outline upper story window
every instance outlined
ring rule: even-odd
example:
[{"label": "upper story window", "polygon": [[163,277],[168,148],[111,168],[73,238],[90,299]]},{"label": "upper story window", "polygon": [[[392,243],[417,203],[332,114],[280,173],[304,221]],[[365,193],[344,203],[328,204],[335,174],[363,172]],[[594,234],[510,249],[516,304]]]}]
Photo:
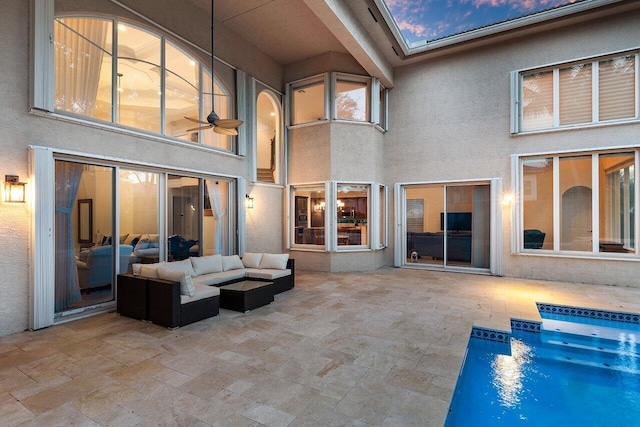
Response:
[{"label": "upper story window", "polygon": [[255,150],[256,176],[255,180],[259,182],[274,183],[278,184],[282,182],[283,158],[282,151],[281,108],[282,102],[281,95],[261,84],[257,82],[256,87],[257,96],[256,101],[256,145]]},{"label": "upper story window", "polygon": [[234,137],[212,133],[211,128],[198,129],[199,124],[192,120],[205,120],[212,108],[212,97],[217,114],[224,118],[233,118],[235,110],[235,70],[217,61],[215,81],[212,88],[211,73],[208,64],[202,63],[174,42],[155,32],[122,20],[82,17],[57,17],[54,22],[54,107],[57,112],[65,112],[187,141],[199,143],[227,151],[234,151]]},{"label": "upper story window", "polygon": [[300,80],[289,84],[288,89],[290,104],[289,125],[296,125],[320,121],[333,120],[341,120],[372,123],[387,131],[388,119],[387,109],[388,101],[387,96],[388,90],[375,78],[337,73],[331,73]]},{"label": "upper story window", "polygon": [[336,78],[335,87],[335,118],[343,120],[361,121],[365,122],[370,120],[370,108],[371,78],[351,77],[337,74]]},{"label": "upper story window", "polygon": [[638,52],[630,52],[617,55],[593,59],[536,70],[514,72],[512,80],[513,112],[512,133],[589,125],[619,121],[636,120],[640,119],[638,95]]},{"label": "upper story window", "polygon": [[325,76],[318,76],[318,77],[302,80],[291,85],[291,125],[294,125],[327,119],[326,109]]}]

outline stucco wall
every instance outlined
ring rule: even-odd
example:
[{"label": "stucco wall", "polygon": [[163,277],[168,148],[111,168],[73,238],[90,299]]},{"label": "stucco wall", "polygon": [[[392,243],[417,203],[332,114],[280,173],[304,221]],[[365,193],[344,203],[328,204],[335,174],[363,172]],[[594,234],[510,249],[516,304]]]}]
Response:
[{"label": "stucco wall", "polygon": [[[103,156],[123,161],[179,170],[190,170],[213,174],[248,177],[248,161],[243,157],[219,153],[201,146],[180,143],[155,137],[143,137],[117,132],[88,124],[82,124],[29,113],[30,62],[29,51],[29,2],[24,0],[7,0],[2,2],[2,12],[0,16],[0,43],[3,47],[0,57],[0,91],[2,98],[0,105],[0,146],[2,150],[3,168],[0,174],[18,174],[23,181],[28,180],[28,148],[31,144],[83,154],[90,158]],[[28,329],[29,303],[29,271],[31,211],[33,200],[23,205],[0,204],[0,269],[0,336]],[[248,247],[255,250],[282,251],[282,188],[265,190],[264,197],[260,196],[260,208],[268,212],[255,225],[248,227]],[[260,79],[281,89],[282,67],[253,47],[230,35],[225,35],[231,39],[225,48],[215,54],[223,59],[228,49],[233,49],[232,65],[246,68],[250,75],[254,70]],[[207,30],[200,35],[199,44],[204,46],[210,24],[197,15],[190,17],[180,17],[188,22],[201,22]],[[168,13],[155,13],[155,18],[165,26],[178,25]],[[89,9],[90,1],[62,1],[69,11],[75,7]],[[137,8],[144,4],[147,12],[157,8],[157,2],[145,1],[130,2]],[[183,36],[190,36],[195,30],[189,29]],[[113,6],[108,2],[98,2],[104,5]],[[192,13],[186,9],[180,13]]]},{"label": "stucco wall", "polygon": [[[503,178],[506,192],[511,189],[510,154],[591,149],[635,144],[640,147],[640,124],[607,126],[515,136],[509,134],[510,89],[509,76],[511,71],[605,54],[640,46],[640,12],[634,12],[531,36],[516,38],[509,42],[435,59],[424,63],[398,68],[395,73],[395,87],[390,94],[390,128],[385,141],[385,157],[388,183],[495,178]],[[637,276],[640,266],[637,261],[616,261],[545,256],[511,255],[511,236],[510,209],[503,210],[504,274],[508,276],[580,282],[640,286]]]}]

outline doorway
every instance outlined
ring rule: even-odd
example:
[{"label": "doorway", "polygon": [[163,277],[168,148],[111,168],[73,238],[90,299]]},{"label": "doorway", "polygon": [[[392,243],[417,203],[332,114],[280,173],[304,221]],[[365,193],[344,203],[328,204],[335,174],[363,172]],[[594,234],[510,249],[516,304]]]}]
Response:
[{"label": "doorway", "polygon": [[417,184],[403,186],[404,193],[403,220],[404,228],[402,250],[403,265],[415,267],[452,268],[468,268],[490,270],[491,250],[491,183],[479,183],[457,184]]}]

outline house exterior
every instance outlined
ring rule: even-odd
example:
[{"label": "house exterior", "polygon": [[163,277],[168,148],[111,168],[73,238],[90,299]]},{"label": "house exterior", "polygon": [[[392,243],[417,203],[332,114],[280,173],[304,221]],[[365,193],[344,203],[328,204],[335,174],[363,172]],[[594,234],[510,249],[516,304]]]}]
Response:
[{"label": "house exterior", "polygon": [[[89,0],[5,0],[0,18],[1,68],[0,134],[5,180],[25,192],[24,201],[11,202],[6,194],[0,207],[2,270],[0,312],[0,336],[46,326],[113,309],[118,275],[135,262],[171,261],[190,256],[228,255],[249,252],[289,252],[300,269],[338,272],[372,270],[387,266],[469,272],[527,278],[637,287],[640,261],[637,164],[640,160],[640,3],[633,1],[580,1],[571,14],[523,19],[522,25],[412,52],[395,40],[381,1],[289,0],[249,7],[247,2],[216,1],[213,30],[209,1]],[[242,119],[235,136],[205,120],[212,109],[223,119]],[[210,58],[213,37],[215,62]]]}]

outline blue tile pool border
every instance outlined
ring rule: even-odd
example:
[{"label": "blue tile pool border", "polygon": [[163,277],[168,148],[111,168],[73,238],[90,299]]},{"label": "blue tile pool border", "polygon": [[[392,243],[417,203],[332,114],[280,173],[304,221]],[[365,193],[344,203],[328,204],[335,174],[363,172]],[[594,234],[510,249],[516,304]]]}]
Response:
[{"label": "blue tile pool border", "polygon": [[546,314],[571,316],[602,320],[621,322],[640,325],[640,314],[636,313],[621,312],[586,308],[582,307],[567,306],[545,303],[536,302],[540,315]]},{"label": "blue tile pool border", "polygon": [[510,332],[497,330],[475,326],[473,326],[471,333],[471,338],[479,339],[489,341],[496,342],[504,344],[509,344],[511,336]]},{"label": "blue tile pool border", "polygon": [[525,320],[523,319],[511,318],[510,324],[512,331],[521,331],[535,333],[541,333],[541,328],[542,322],[540,321]]}]

